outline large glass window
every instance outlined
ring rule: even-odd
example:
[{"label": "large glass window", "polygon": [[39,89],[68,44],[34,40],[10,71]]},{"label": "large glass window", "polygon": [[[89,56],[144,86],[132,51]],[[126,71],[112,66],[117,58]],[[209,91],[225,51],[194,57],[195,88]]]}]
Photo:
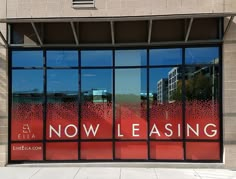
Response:
[{"label": "large glass window", "polygon": [[221,140],[222,136],[221,125],[221,79],[221,60],[219,55],[220,47],[181,47],[177,48],[125,49],[101,50],[79,50],[68,49],[22,50],[11,50],[12,69],[10,73],[12,85],[10,130],[11,161],[40,161],[44,160],[59,161],[65,160],[70,161],[103,161],[126,160],[133,161],[137,160],[150,161],[221,161]]}]

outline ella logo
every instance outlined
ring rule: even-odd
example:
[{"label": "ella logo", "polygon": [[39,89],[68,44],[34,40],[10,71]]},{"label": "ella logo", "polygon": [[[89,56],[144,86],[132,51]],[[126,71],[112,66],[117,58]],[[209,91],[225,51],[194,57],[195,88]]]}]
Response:
[{"label": "ella logo", "polygon": [[31,130],[29,124],[23,124],[22,129],[22,133],[18,133],[18,139],[20,140],[24,140],[35,139],[35,134],[31,132]]}]

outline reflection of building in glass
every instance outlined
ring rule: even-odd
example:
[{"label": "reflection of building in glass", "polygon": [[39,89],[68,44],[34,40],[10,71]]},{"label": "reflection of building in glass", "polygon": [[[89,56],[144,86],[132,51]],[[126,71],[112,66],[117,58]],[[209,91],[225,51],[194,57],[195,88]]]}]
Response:
[{"label": "reflection of building in glass", "polygon": [[180,77],[180,68],[176,67],[174,68],[172,68],[171,71],[168,72],[168,101],[171,102],[171,99],[173,94],[177,88],[177,84]]},{"label": "reflection of building in glass", "polygon": [[160,79],[157,83],[157,101],[158,103],[162,103],[166,101],[167,101],[168,97],[168,79],[164,78]]},{"label": "reflection of building in glass", "polygon": [[[199,90],[201,89],[196,89],[197,85],[198,87],[197,83],[201,83],[196,79],[199,79],[199,74],[201,77],[201,74],[204,78],[205,79],[209,80],[211,90],[211,94],[209,94],[212,99],[215,99],[218,93],[217,89],[217,81],[219,72],[218,68],[219,60],[217,57],[217,59],[213,59],[209,65],[193,67],[189,67],[185,68],[185,75],[184,79],[193,82],[187,84],[189,85],[194,85],[195,84],[195,89],[194,87],[194,86],[191,87],[194,88],[196,93],[197,93],[197,90],[201,93]],[[177,67],[173,68],[168,72],[168,100],[169,102],[173,102],[174,100],[172,99],[173,95],[177,89],[178,87],[178,81],[182,79],[181,78],[180,74],[182,74],[182,72],[181,68]],[[207,88],[206,85],[205,88]]]},{"label": "reflection of building in glass", "polygon": [[202,75],[210,80],[211,84],[211,96],[212,100],[216,99],[218,93],[218,89],[217,85],[219,84],[216,84],[218,80],[219,70],[218,66],[219,62],[219,61],[218,57],[217,59],[213,59],[210,64],[212,65],[210,65],[199,68],[196,67],[194,72],[191,74],[191,78],[193,79],[197,77],[197,76],[201,74]]},{"label": "reflection of building in glass", "polygon": [[108,95],[107,90],[103,89],[91,89],[91,90],[84,92],[83,93],[84,97],[86,97],[86,100],[96,103],[103,102],[107,102],[108,100]]},{"label": "reflection of building in glass", "polygon": [[217,66],[219,63],[219,59],[217,58],[218,59],[213,59],[210,64],[212,65],[201,67],[203,68],[196,68],[196,69],[192,74],[192,76],[198,76],[196,75],[201,74],[205,76],[206,77],[214,77],[218,72],[218,66]]}]

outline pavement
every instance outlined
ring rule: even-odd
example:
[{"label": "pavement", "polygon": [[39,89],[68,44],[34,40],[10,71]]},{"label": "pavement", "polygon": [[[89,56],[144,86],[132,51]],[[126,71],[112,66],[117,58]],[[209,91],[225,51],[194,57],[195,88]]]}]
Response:
[{"label": "pavement", "polygon": [[0,179],[236,179],[236,171],[224,169],[199,169],[195,168],[187,169],[160,168],[131,168],[109,167],[0,167]]}]

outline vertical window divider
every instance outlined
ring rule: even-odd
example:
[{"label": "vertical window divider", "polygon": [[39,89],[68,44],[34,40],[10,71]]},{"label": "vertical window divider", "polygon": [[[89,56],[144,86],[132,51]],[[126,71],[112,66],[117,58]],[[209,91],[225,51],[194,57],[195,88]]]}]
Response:
[{"label": "vertical window divider", "polygon": [[81,93],[82,95],[81,89],[82,91],[81,84],[82,84],[81,81],[82,77],[81,79],[81,50],[78,50],[78,67],[79,65],[78,72],[78,76],[79,74],[78,79],[79,77],[78,85],[79,89],[78,90],[78,132],[79,130],[78,135],[78,160],[81,160],[81,113],[82,115],[81,110]]},{"label": "vertical window divider", "polygon": [[46,161],[46,130],[47,124],[46,126],[47,116],[47,62],[46,51],[47,50],[43,49],[43,71],[44,75],[43,73],[44,82],[43,87],[44,89],[44,93],[43,97],[44,95],[43,114],[43,160]]},{"label": "vertical window divider", "polygon": [[223,70],[223,64],[222,59],[223,53],[222,55],[223,51],[222,51],[223,49],[221,45],[219,48],[219,67],[218,65],[219,71],[219,82],[218,86],[219,92],[218,97],[219,95],[219,105],[218,107],[219,111],[219,115],[218,113],[219,117],[220,121],[219,120],[220,130],[220,142],[219,140],[220,144],[220,161],[223,162],[224,147],[223,142],[223,72],[222,74]]},{"label": "vertical window divider", "polygon": [[150,118],[149,103],[150,105],[149,100],[149,87],[150,81],[149,83],[150,72],[150,68],[149,61],[150,55],[149,50],[150,50],[148,47],[147,52],[147,112],[146,110],[147,114],[147,118],[146,116],[147,122],[147,137],[148,151],[147,149],[148,153],[148,160],[150,160],[150,138],[149,134],[150,128]]},{"label": "vertical window divider", "polygon": [[9,74],[8,79],[8,143],[9,141],[8,148],[8,161],[11,161],[11,144],[12,144],[11,140],[12,118],[12,50],[10,50],[12,49],[8,50],[8,58],[9,56],[8,65],[8,76]]},{"label": "vertical window divider", "polygon": [[186,100],[185,93],[186,95],[185,76],[185,48],[182,48],[182,121],[183,119],[182,123],[182,127],[183,145],[184,159],[186,162],[186,135],[185,133],[186,129],[185,131],[186,121],[185,114],[186,104]]},{"label": "vertical window divider", "polygon": [[115,112],[116,111],[115,106],[115,51],[116,50],[112,49],[112,74],[113,72],[112,76],[113,80],[112,81],[112,103],[113,101],[112,106],[113,115],[112,117],[113,121],[112,124],[113,122],[112,129],[112,142],[113,140],[112,144],[113,158],[114,161],[116,159],[115,154],[115,139],[116,139],[115,135],[116,137],[115,132],[115,124],[116,126],[115,115],[116,115]]}]

